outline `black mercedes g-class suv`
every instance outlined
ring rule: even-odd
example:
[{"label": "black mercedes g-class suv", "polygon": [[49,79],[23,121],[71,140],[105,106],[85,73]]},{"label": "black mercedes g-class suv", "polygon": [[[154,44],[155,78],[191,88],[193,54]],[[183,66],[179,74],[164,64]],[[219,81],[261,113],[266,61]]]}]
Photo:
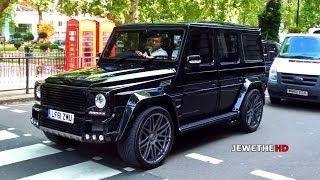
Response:
[{"label": "black mercedes g-class suv", "polygon": [[265,71],[260,33],[259,29],[239,25],[205,22],[194,22],[192,23],[152,24],[134,24],[115,27],[107,44],[100,57],[96,67],[82,69],[66,72],[49,77],[42,81],[35,84],[35,97],[37,102],[32,109],[31,123],[42,131],[52,141],[58,144],[77,142],[103,143],[112,141],[116,142],[119,155],[128,164],[147,169],[156,167],[161,165],[169,153],[176,135],[182,134],[220,122],[229,122],[247,133],[256,131],[261,121],[263,112],[265,85],[263,81],[265,77]]}]

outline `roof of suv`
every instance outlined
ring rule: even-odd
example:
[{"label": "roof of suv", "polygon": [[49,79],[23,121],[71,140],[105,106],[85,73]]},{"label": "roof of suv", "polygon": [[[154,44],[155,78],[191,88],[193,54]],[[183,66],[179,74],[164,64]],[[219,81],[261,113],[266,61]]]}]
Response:
[{"label": "roof of suv", "polygon": [[248,26],[237,24],[228,23],[222,22],[201,21],[197,22],[183,22],[165,23],[141,23],[127,24],[119,26],[120,27],[126,27],[131,28],[144,27],[148,26],[149,27],[158,27],[169,26],[171,27],[176,26],[181,27],[194,26],[213,27],[218,27],[231,29],[235,29],[250,30],[258,31],[261,29],[257,28]]}]

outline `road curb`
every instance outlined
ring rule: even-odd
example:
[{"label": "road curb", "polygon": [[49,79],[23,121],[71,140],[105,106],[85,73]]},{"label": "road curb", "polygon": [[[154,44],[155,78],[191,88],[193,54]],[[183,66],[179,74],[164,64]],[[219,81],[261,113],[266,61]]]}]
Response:
[{"label": "road curb", "polygon": [[34,97],[27,97],[25,98],[20,98],[10,99],[0,100],[0,104],[4,105],[2,104],[8,104],[22,102],[27,102],[35,100]]}]

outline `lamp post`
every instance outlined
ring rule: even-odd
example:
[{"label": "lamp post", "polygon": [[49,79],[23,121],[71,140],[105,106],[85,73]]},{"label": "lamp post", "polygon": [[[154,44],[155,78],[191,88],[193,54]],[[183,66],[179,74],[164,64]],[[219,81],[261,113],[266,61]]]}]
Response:
[{"label": "lamp post", "polygon": [[300,4],[300,0],[298,0],[297,8],[296,17],[296,27],[300,26],[299,25],[299,12]]}]

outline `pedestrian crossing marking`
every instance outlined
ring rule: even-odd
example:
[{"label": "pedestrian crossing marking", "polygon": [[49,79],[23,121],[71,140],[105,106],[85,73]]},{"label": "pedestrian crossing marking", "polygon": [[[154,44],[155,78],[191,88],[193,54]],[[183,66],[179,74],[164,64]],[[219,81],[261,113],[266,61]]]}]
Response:
[{"label": "pedestrian crossing marking", "polygon": [[63,152],[49,146],[47,146],[43,144],[33,144],[35,145],[26,146],[14,149],[7,150],[3,151],[0,151],[0,166],[2,166],[19,162],[36,158],[49,155],[58,153]]},{"label": "pedestrian crossing marking", "polygon": [[0,109],[7,109],[11,107],[5,106],[0,105]]},{"label": "pedestrian crossing marking", "polygon": [[16,109],[12,110],[10,110],[11,112],[20,113],[26,113],[27,111]]},{"label": "pedestrian crossing marking", "polygon": [[64,179],[71,180],[86,180],[88,179],[93,180],[97,180],[110,177],[122,173],[122,172],[105,166],[92,161],[87,161],[81,163],[61,168],[41,173],[26,177],[19,179],[20,180],[44,180],[42,179],[51,180],[49,179],[56,180],[60,180]]},{"label": "pedestrian crossing marking", "polygon": [[5,130],[1,130],[0,133],[0,141],[3,140],[11,139],[19,137],[19,136],[15,134]]}]

